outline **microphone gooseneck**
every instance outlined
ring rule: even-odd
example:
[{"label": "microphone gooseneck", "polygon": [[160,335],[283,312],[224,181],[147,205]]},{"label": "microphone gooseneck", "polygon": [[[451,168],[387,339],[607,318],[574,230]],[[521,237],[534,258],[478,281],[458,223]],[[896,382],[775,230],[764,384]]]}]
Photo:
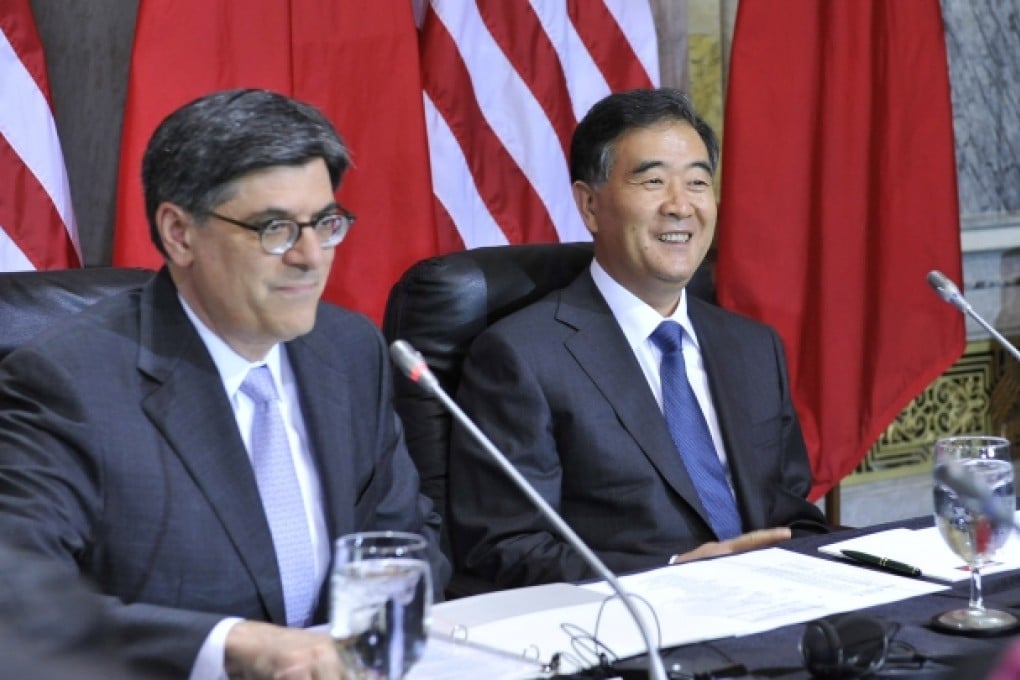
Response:
[{"label": "microphone gooseneck", "polygon": [[[995,503],[993,494],[959,463],[954,462],[934,469],[934,475],[936,480],[952,490],[959,496],[989,516],[996,525],[1007,526],[1020,531],[1020,526],[1014,520],[1013,513]],[[931,270],[926,277],[929,285],[947,302],[975,319],[1015,360],[1020,361],[1020,351],[980,315],[964,297],[955,283],[939,270]]]},{"label": "microphone gooseneck", "polygon": [[391,357],[403,374],[437,398],[482,447],[556,530],[609,585],[621,600],[638,627],[648,652],[649,662],[649,676],[654,680],[666,680],[667,676],[658,648],[647,626],[616,577],[562,518],[520,473],[463,411],[441,386],[421,355],[405,340],[397,340],[390,345]]},{"label": "microphone gooseneck", "polygon": [[933,269],[927,276],[928,283],[945,301],[951,304],[962,312],[969,315],[983,327],[998,343],[1002,347],[1018,361],[1020,361],[1020,351],[980,315],[973,308],[953,282],[941,272]]}]

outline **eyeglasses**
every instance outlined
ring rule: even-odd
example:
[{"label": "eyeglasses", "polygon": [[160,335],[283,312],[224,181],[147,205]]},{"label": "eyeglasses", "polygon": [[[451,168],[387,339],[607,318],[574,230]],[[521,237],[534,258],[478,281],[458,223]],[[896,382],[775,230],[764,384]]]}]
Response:
[{"label": "eyeglasses", "polygon": [[261,246],[266,253],[274,255],[282,255],[292,248],[298,241],[303,227],[311,227],[321,248],[326,249],[334,247],[344,239],[356,217],[342,208],[341,212],[324,216],[312,221],[303,222],[287,219],[272,219],[260,224],[251,224],[227,217],[209,210],[208,215],[242,228],[258,233]]}]

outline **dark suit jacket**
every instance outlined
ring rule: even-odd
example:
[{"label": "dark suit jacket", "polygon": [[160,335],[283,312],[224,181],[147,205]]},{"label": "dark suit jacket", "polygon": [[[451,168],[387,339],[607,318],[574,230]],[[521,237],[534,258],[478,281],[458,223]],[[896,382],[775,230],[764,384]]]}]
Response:
[{"label": "dark suit jacket", "polygon": [[141,677],[132,673],[123,664],[115,633],[88,585],[75,578],[68,578],[66,572],[48,560],[11,548],[0,540],[0,674],[0,678],[45,678],[49,680],[128,680]]},{"label": "dark suit jacket", "polygon": [[[109,597],[106,603],[128,645],[128,654],[148,673],[185,677],[205,636],[225,614],[285,625],[282,591],[272,543],[251,467],[218,371],[180,305],[165,269],[141,290],[106,299],[15,351],[0,366],[0,536],[24,549],[62,561],[68,573],[84,573]],[[382,336],[365,317],[322,303],[312,332],[285,345],[299,385],[302,412],[323,489],[328,537],[369,529],[427,530],[435,540],[437,518],[418,490],[418,479],[393,410],[390,365]],[[436,583],[445,584],[448,566],[435,549],[433,563]],[[327,577],[315,620],[326,620]]]},{"label": "dark suit jacket", "polygon": [[[715,538],[659,408],[625,336],[587,271],[571,284],[492,326],[473,343],[464,367],[458,402],[612,571],[622,572],[666,565],[668,558]],[[825,531],[821,511],[804,499],[812,484],[804,443],[790,397],[784,357],[778,335],[768,327],[688,296],[689,315],[697,332],[745,530],[782,525]],[[458,567],[503,587],[596,576],[575,550],[550,531],[547,524],[463,431],[454,431],[450,456],[450,535]]]}]

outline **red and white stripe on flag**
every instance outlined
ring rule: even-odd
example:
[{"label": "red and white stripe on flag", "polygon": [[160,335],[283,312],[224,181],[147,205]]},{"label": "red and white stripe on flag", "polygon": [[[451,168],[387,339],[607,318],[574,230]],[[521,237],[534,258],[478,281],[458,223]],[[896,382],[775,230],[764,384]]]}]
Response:
[{"label": "red and white stripe on flag", "polygon": [[656,85],[659,79],[656,35],[650,6],[645,0],[431,0],[424,8],[421,29],[421,53],[425,110],[440,248],[446,250],[512,243],[588,240],[590,236],[580,220],[569,189],[569,142],[573,129],[590,107],[611,92]]},{"label": "red and white stripe on flag", "polygon": [[76,267],[82,263],[66,171],[52,112],[42,47],[28,0],[5,0],[0,6],[0,271],[14,271]]}]

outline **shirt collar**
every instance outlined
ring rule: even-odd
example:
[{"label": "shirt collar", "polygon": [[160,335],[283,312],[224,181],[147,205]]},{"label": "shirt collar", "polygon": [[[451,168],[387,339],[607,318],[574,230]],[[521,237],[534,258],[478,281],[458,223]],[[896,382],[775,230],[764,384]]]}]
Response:
[{"label": "shirt collar", "polygon": [[[597,260],[593,259],[590,270],[594,283],[606,301],[631,346],[636,347],[649,341],[649,337],[664,319],[656,310],[633,294],[609,275]],[[688,337],[697,345],[697,337],[689,318],[686,291],[682,289],[677,307],[669,318],[680,324],[684,329]]]},{"label": "shirt collar", "polygon": [[178,297],[185,312],[201,338],[215,365],[229,397],[233,398],[251,368],[264,364],[269,368],[277,387],[278,393],[282,394],[281,352],[279,343],[275,344],[261,361],[252,362],[240,355],[204,323],[178,292]]}]

